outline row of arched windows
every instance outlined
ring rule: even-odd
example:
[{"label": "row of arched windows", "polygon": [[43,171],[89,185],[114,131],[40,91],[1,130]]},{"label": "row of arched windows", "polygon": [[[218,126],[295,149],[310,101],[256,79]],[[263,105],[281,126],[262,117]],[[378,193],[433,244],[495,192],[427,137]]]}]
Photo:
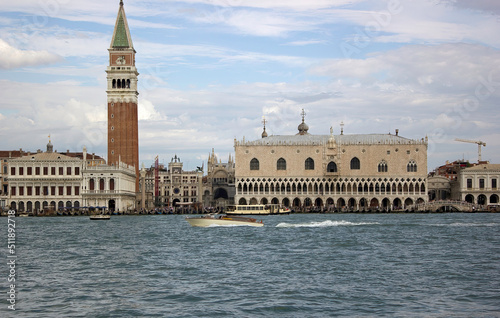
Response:
[{"label": "row of arched windows", "polygon": [[[350,167],[351,170],[358,170],[362,167],[360,161],[357,157],[351,158]],[[277,170],[287,170],[287,165],[286,160],[283,158],[278,158],[276,166]],[[309,157],[305,161],[305,170],[314,170],[315,165],[313,159]],[[250,170],[259,170],[260,166],[259,159],[253,158],[250,162]],[[417,172],[417,165],[415,161],[411,160],[407,165],[407,172]],[[388,172],[388,164],[384,160],[379,163],[378,168],[378,172]],[[338,172],[336,163],[332,161],[327,165],[327,172]]]},{"label": "row of arched windows", "polygon": [[383,194],[413,194],[426,193],[426,188],[424,182],[359,182],[279,182],[240,182],[237,186],[237,193],[240,194],[318,194]]},{"label": "row of arched windows", "polygon": [[126,79],[113,79],[112,82],[112,88],[119,88],[117,89],[124,88],[130,88],[130,83],[131,85],[130,79],[124,80]]},{"label": "row of arched windows", "polygon": [[[99,190],[101,191],[106,190],[105,187],[105,181],[102,177],[100,180],[99,178]],[[96,183],[94,179],[90,179],[89,182],[89,190],[96,190]],[[114,179],[110,179],[109,182],[109,190],[114,190],[115,188],[115,183]]]}]

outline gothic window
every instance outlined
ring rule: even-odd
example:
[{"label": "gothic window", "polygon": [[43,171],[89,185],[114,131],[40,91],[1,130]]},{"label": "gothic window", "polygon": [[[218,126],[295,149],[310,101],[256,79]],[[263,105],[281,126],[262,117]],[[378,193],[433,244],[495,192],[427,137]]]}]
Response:
[{"label": "gothic window", "polygon": [[360,168],[360,160],[356,157],[355,157],[351,160],[350,165],[351,170],[359,170]]},{"label": "gothic window", "polygon": [[254,158],[250,161],[250,170],[259,170],[259,163],[258,159]]},{"label": "gothic window", "polygon": [[407,168],[407,172],[417,172],[417,165],[415,161],[413,160],[412,160],[408,163]]},{"label": "gothic window", "polygon": [[332,162],[329,163],[327,167],[327,172],[337,172],[337,167],[336,163],[332,161]]},{"label": "gothic window", "polygon": [[305,164],[305,170],[314,170],[314,160],[310,157],[306,159]]},{"label": "gothic window", "polygon": [[381,161],[378,166],[378,172],[387,172],[388,170],[388,166],[386,162],[385,161]]},{"label": "gothic window", "polygon": [[278,158],[277,165],[277,170],[286,170],[286,160],[284,158],[280,158],[279,160]]}]

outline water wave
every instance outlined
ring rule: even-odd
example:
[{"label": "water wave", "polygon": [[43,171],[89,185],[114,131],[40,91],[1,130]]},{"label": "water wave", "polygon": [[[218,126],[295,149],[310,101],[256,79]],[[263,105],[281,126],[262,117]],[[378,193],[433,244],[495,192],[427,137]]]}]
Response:
[{"label": "water wave", "polygon": [[275,227],[286,227],[284,228],[291,227],[327,227],[346,226],[350,226],[371,225],[377,225],[381,223],[375,222],[351,222],[342,220],[340,221],[336,221],[327,220],[320,222],[298,223],[295,224],[291,223],[280,223]]},{"label": "water wave", "polygon": [[453,227],[491,227],[500,226],[500,223],[465,223],[455,222],[457,223],[443,224],[430,224],[431,226],[435,226],[448,227],[446,226]]}]

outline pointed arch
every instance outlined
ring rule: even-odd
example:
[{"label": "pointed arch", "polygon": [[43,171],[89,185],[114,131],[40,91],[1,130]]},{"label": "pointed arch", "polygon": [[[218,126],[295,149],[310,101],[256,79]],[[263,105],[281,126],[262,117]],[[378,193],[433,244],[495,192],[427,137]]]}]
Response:
[{"label": "pointed arch", "polygon": [[305,170],[313,170],[315,169],[314,164],[314,160],[310,157],[305,160]]},{"label": "pointed arch", "polygon": [[356,157],[355,157],[351,159],[350,165],[350,169],[353,170],[359,170],[360,168],[360,160]]},{"label": "pointed arch", "polygon": [[277,161],[277,170],[286,170],[286,160],[283,158],[279,158]]},{"label": "pointed arch", "polygon": [[255,158],[253,158],[252,160],[251,158],[250,165],[250,170],[259,170],[260,166],[259,168],[260,163],[259,165],[259,160]]},{"label": "pointed arch", "polygon": [[327,167],[327,172],[337,172],[337,164],[335,162],[331,161],[331,163],[330,161]]}]

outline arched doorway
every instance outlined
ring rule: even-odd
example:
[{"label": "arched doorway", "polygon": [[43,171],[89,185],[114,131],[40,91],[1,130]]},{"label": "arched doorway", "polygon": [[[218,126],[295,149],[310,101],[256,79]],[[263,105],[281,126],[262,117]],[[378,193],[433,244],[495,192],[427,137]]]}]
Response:
[{"label": "arched doorway", "polygon": [[390,209],[390,200],[388,198],[384,198],[382,201],[382,207],[386,210]]},{"label": "arched doorway", "polygon": [[343,198],[339,198],[337,201],[337,206],[338,208],[342,208],[346,206],[345,200]]},{"label": "arched doorway", "polygon": [[469,194],[465,196],[465,201],[469,203],[474,203],[474,196],[471,194]]},{"label": "arched doorway", "polygon": [[398,198],[397,198],[393,200],[393,209],[396,209],[397,210],[402,208],[402,201]]},{"label": "arched doorway", "polygon": [[290,200],[288,198],[284,198],[282,202],[282,205],[286,207],[290,207]]},{"label": "arched doorway", "polygon": [[279,204],[279,202],[278,198],[274,197],[271,201],[271,204]]},{"label": "arched doorway", "polygon": [[228,198],[228,194],[226,190],[227,189],[221,188],[217,188],[214,193],[214,200],[217,200],[221,198],[227,200]]},{"label": "arched doorway", "polygon": [[254,205],[258,204],[258,202],[256,198],[251,198],[250,201],[250,205]]},{"label": "arched doorway", "polygon": [[477,203],[480,205],[485,205],[487,202],[487,197],[483,194],[482,194],[478,196]]},{"label": "arched doorway", "polygon": [[366,198],[361,198],[359,202],[360,210],[366,210],[368,207],[368,202]]},{"label": "arched doorway", "polygon": [[301,202],[299,198],[295,198],[293,201],[293,206],[296,207],[300,208],[301,206]]},{"label": "arched doorway", "polygon": [[321,198],[317,198],[315,201],[315,206],[318,207],[323,207],[323,202]]},{"label": "arched doorway", "polygon": [[350,198],[348,201],[348,204],[347,204],[350,209],[352,209],[356,208],[356,200],[354,198]]},{"label": "arched doorway", "polygon": [[373,208],[377,208],[379,206],[379,202],[377,198],[373,198],[370,202],[370,207]]},{"label": "arched doorway", "polygon": [[108,202],[108,208],[111,212],[115,211],[116,207],[116,204],[114,199],[110,199]]},{"label": "arched doorway", "polygon": [[264,205],[268,204],[268,199],[266,198],[262,198],[260,202],[260,204]]},{"label": "arched doorway", "polygon": [[239,205],[247,205],[247,202],[245,198],[240,198],[238,202]]},{"label": "arched doorway", "polygon": [[494,194],[490,196],[490,200],[489,203],[492,204],[498,204],[499,202],[499,196],[496,194]]},{"label": "arched doorway", "polygon": [[407,207],[413,205],[413,200],[411,198],[407,198],[405,201],[405,207]]}]

